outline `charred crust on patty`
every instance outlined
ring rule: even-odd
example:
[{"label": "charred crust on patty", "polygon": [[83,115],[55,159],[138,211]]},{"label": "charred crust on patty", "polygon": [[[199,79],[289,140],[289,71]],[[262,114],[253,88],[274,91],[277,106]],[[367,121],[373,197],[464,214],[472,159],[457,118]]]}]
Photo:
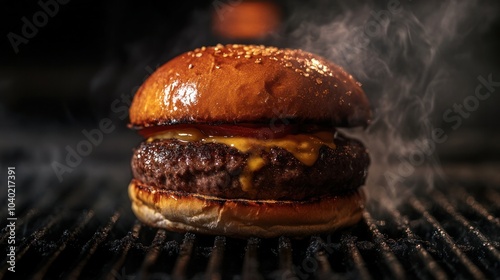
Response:
[{"label": "charred crust on patty", "polygon": [[185,142],[174,139],[164,139],[141,143],[135,150],[131,163],[134,177],[146,184],[162,189],[228,198],[258,199],[295,200],[309,199],[318,196],[330,194],[340,194],[357,188],[364,183],[366,176],[366,169],[369,164],[369,158],[365,148],[357,141],[339,136],[334,140],[338,148],[332,149],[324,146],[320,149],[318,159],[313,166],[307,166],[300,162],[290,153],[284,149],[277,147],[259,151],[259,156],[265,161],[265,165],[254,173],[252,191],[244,191],[239,180],[241,174],[247,163],[249,155],[227,145],[215,143]]}]

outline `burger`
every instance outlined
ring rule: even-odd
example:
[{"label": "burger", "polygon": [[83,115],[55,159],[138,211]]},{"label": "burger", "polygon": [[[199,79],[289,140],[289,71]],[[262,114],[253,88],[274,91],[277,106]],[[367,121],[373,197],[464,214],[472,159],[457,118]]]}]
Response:
[{"label": "burger", "polygon": [[145,224],[174,231],[242,237],[266,237],[286,236],[297,237],[328,232],[357,223],[361,218],[365,200],[364,185],[370,160],[366,149],[361,142],[344,136],[338,129],[350,127],[367,127],[371,114],[369,103],[360,83],[340,67],[320,56],[301,50],[258,45],[219,45],[203,47],[178,55],[160,67],[143,83],[134,96],[129,112],[131,128],[138,130],[145,139],[134,149],[131,164],[133,178],[128,188],[134,214]]}]

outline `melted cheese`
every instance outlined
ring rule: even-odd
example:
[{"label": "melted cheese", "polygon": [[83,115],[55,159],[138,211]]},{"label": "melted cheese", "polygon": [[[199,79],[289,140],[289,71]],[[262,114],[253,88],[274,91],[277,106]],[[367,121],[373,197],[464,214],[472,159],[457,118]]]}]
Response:
[{"label": "melted cheese", "polygon": [[328,132],[321,132],[310,134],[295,134],[275,139],[262,139],[242,137],[207,136],[199,130],[195,128],[183,128],[185,129],[169,130],[152,136],[147,141],[152,141],[155,139],[176,139],[189,142],[196,141],[207,143],[218,143],[227,145],[235,148],[244,153],[250,153],[247,164],[239,178],[243,191],[251,191],[253,173],[263,167],[266,163],[264,159],[259,155],[259,151],[264,150],[268,151],[273,147],[279,147],[285,149],[301,162],[308,166],[312,166],[316,161],[319,155],[319,149],[324,145],[329,147],[335,150],[334,137],[334,133]]}]

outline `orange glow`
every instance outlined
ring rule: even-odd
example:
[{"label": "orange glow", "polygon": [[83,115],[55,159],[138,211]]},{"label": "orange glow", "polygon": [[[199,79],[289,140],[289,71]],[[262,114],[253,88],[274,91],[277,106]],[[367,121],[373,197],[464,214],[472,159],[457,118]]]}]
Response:
[{"label": "orange glow", "polygon": [[212,18],[213,24],[213,29],[216,34],[223,37],[235,39],[244,39],[261,38],[276,30],[279,26],[281,18],[281,10],[275,3],[263,1],[246,1],[238,2],[234,1],[233,3],[220,2],[220,5],[214,5],[214,9]]}]

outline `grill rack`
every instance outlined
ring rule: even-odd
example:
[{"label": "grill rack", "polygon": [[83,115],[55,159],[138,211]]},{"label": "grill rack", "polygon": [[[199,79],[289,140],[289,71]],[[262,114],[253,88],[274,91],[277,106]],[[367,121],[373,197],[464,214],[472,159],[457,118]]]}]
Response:
[{"label": "grill rack", "polygon": [[[378,279],[382,278],[399,279],[491,279],[500,278],[500,218],[500,187],[478,182],[462,182],[445,186],[437,186],[431,191],[416,192],[398,206],[384,201],[371,201],[364,212],[362,221],[356,226],[328,235],[319,235],[297,240],[284,237],[269,239],[250,238],[246,240],[225,237],[175,233],[148,227],[137,221],[131,212],[124,185],[111,182],[104,177],[96,181],[77,176],[42,196],[37,193],[27,198],[18,206],[16,268],[15,275],[7,270],[6,258],[0,268],[0,278],[33,279],[282,279]],[[0,241],[4,245],[9,233],[5,227],[0,236]],[[18,185],[28,186],[33,183],[27,179]],[[66,187],[82,184],[86,187],[72,188]]]}]

